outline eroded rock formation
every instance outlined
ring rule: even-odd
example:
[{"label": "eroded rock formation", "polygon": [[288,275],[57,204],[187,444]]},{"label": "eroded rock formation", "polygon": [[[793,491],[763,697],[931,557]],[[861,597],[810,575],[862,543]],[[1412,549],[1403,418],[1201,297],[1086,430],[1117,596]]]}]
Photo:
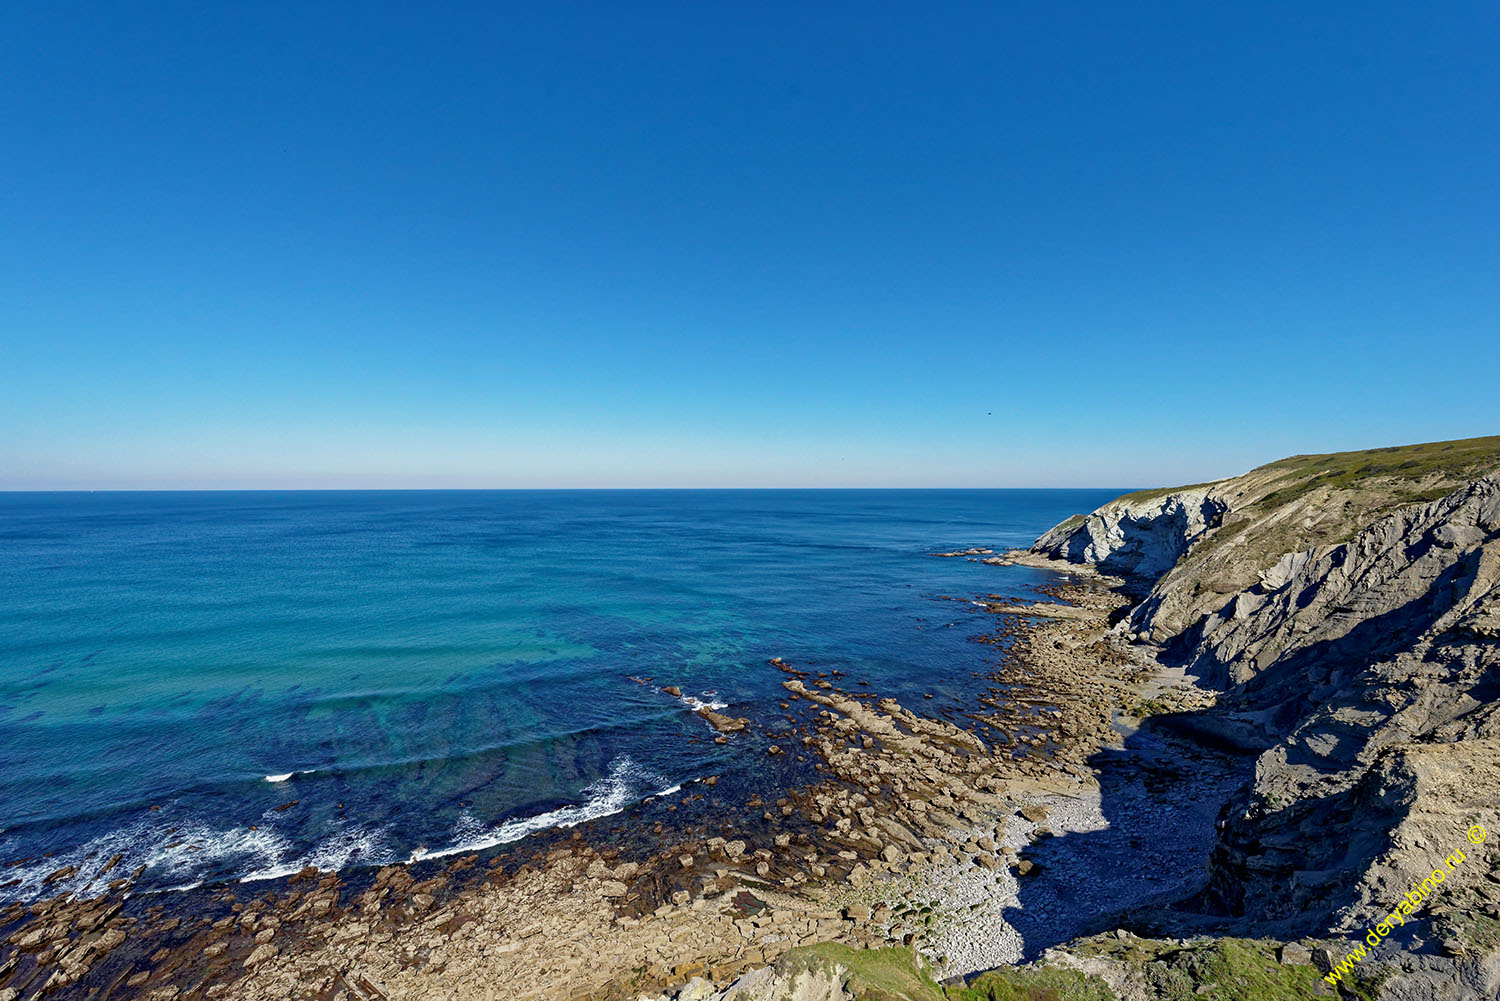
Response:
[{"label": "eroded rock formation", "polygon": [[[1223,810],[1204,905],[1240,922],[1240,928],[1275,935],[1362,934],[1455,848],[1478,860],[1453,871],[1430,906],[1401,926],[1394,940],[1415,952],[1440,952],[1482,963],[1500,947],[1500,879],[1493,846],[1473,846],[1465,834],[1474,823],[1500,833],[1500,467],[1500,439],[1490,439],[1380,451],[1380,465],[1339,455],[1286,460],[1235,479],[1140,501],[1122,499],[1042,536],[1032,554],[1118,572],[1120,554],[1140,554],[1150,539],[1161,556],[1181,542],[1181,553],[1119,627],[1137,639],[1150,641],[1220,694],[1215,709],[1163,716],[1155,722],[1259,753],[1253,779]],[[1214,497],[1225,504],[1219,522],[1194,531],[1182,517]],[[1287,540],[1312,542],[1303,548],[1278,549]]]}]

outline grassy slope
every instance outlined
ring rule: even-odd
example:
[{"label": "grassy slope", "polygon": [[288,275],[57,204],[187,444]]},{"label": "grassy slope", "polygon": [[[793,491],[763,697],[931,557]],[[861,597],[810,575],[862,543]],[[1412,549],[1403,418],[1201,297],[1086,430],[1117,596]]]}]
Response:
[{"label": "grassy slope", "polygon": [[[1181,631],[1220,606],[1226,596],[1255,585],[1258,575],[1285,554],[1344,542],[1378,518],[1407,505],[1439,498],[1473,479],[1500,468],[1500,436],[1336,453],[1292,456],[1259,467],[1243,475],[1212,484],[1215,493],[1231,504],[1219,527],[1201,537],[1157,586],[1172,592],[1172,597],[1153,625],[1153,636],[1160,641]],[[1110,502],[1106,507],[1150,501],[1190,486],[1133,492]]]},{"label": "grassy slope", "polygon": [[[1320,992],[1321,971],[1307,963],[1279,963],[1276,942],[1226,938],[1181,947],[1172,942],[1133,938],[1121,942],[1109,936],[1098,936],[1075,944],[1075,954],[1129,964],[1162,1001],[1307,1001],[1326,996]],[[855,949],[838,944],[827,943],[791,950],[776,964],[780,969],[840,967],[848,973],[848,987],[857,1001],[1116,1001],[1116,996],[1103,979],[1071,969],[1035,966],[997,969],[972,978],[968,986],[940,987],[920,967],[911,948]],[[1381,972],[1373,968],[1345,982],[1345,997],[1365,999],[1372,997]]]},{"label": "grassy slope", "polygon": [[[1374,477],[1411,485],[1407,503],[1438,498],[1443,495],[1421,485],[1432,479],[1454,482],[1470,479],[1500,465],[1500,435],[1494,436],[1344,452],[1292,456],[1257,467],[1251,473],[1275,473],[1276,484],[1259,502],[1272,507],[1293,500],[1320,486],[1338,489],[1356,488],[1361,480]],[[1201,489],[1226,481],[1210,481],[1190,485],[1144,489],[1125,494],[1108,503],[1113,504],[1146,502],[1181,491]]]},{"label": "grassy slope", "polygon": [[[1278,957],[1278,944],[1272,941],[1233,938],[1205,939],[1183,947],[1168,941],[1134,938],[1121,941],[1109,936],[1097,936],[1073,944],[1070,949],[1075,955],[1123,962],[1132,966],[1160,1001],[1305,1001],[1334,996],[1321,988],[1322,972],[1310,963],[1281,963]],[[1343,978],[1341,998],[1371,1001],[1386,971],[1375,963],[1369,968]]]},{"label": "grassy slope", "polygon": [[976,978],[965,988],[949,988],[947,1001],[1116,1001],[1116,996],[1103,980],[1074,970],[1045,968],[993,970]]},{"label": "grassy slope", "polygon": [[838,943],[822,943],[791,950],[776,962],[778,969],[841,967],[850,972],[849,989],[859,1001],[945,1001],[944,992],[918,964],[914,950],[908,947],[892,947],[865,950],[852,948]]},{"label": "grassy slope", "polygon": [[1276,471],[1280,477],[1273,489],[1260,503],[1272,506],[1289,502],[1320,486],[1339,490],[1356,489],[1362,480],[1376,478],[1409,485],[1406,503],[1436,499],[1446,491],[1422,485],[1435,479],[1451,483],[1471,479],[1500,464],[1500,435],[1478,438],[1328,454],[1293,456],[1259,468],[1266,471]]},{"label": "grassy slope", "polygon": [[[1223,528],[1198,542],[1186,559],[1200,564],[1218,548],[1234,543],[1240,555],[1264,569],[1285,553],[1341,543],[1380,517],[1407,505],[1438,499],[1467,482],[1500,467],[1500,435],[1481,438],[1329,454],[1294,456],[1259,467],[1239,479],[1245,483],[1244,495],[1224,521]],[[1232,588],[1211,588],[1222,593],[1247,584],[1238,580]]]},{"label": "grassy slope", "polygon": [[1206,481],[1208,482],[1171,487],[1153,488],[1143,489],[1127,493],[1109,502],[1109,505],[1143,503],[1183,491],[1203,489],[1222,481]]}]

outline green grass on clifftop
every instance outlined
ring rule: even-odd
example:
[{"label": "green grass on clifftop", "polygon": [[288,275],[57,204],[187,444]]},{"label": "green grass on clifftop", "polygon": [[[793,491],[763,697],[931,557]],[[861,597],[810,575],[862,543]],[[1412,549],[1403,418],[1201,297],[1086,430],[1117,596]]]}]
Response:
[{"label": "green grass on clifftop", "polygon": [[848,973],[847,988],[858,1001],[1117,1001],[1103,980],[1072,970],[1044,968],[1003,969],[980,974],[968,987],[943,988],[933,981],[910,947],[857,949],[836,943],[824,943],[790,950],[776,964],[780,970],[841,968]]},{"label": "green grass on clifftop", "polygon": [[1201,483],[1170,487],[1143,489],[1124,494],[1109,502],[1112,505],[1142,503],[1168,496],[1175,493],[1206,488],[1219,481],[1207,481]]},{"label": "green grass on clifftop", "polygon": [[950,988],[947,994],[949,1001],[1117,1001],[1116,996],[1104,981],[1076,970],[1044,968],[989,971],[979,976],[966,988]]},{"label": "green grass on clifftop", "polygon": [[[1439,499],[1463,484],[1500,467],[1500,436],[1326,454],[1294,456],[1256,468],[1242,479],[1256,484],[1242,505],[1225,518],[1224,528],[1197,542],[1187,562],[1202,568],[1222,546],[1233,543],[1233,551],[1223,559],[1265,567],[1285,553],[1344,542],[1376,519],[1408,505]],[[1229,593],[1249,584],[1249,579],[1230,579],[1218,585],[1219,573],[1192,571],[1199,584],[1212,592]]]},{"label": "green grass on clifftop", "polygon": [[[1284,504],[1321,486],[1347,490],[1366,478],[1380,478],[1417,483],[1434,478],[1447,482],[1472,478],[1500,465],[1500,435],[1478,438],[1336,453],[1292,456],[1263,466],[1262,470],[1284,472],[1281,483],[1257,502],[1268,507]],[[1435,499],[1447,492],[1441,486],[1425,491],[1416,488],[1407,500],[1412,502]]]},{"label": "green grass on clifftop", "polygon": [[[1290,456],[1255,468],[1254,473],[1278,473],[1271,491],[1254,502],[1267,508],[1284,504],[1321,486],[1347,490],[1368,477],[1415,484],[1434,479],[1450,483],[1474,478],[1500,466],[1500,435],[1344,452]],[[1204,489],[1221,480],[1187,485],[1144,489],[1121,495],[1110,504],[1141,503],[1184,491]],[[1447,492],[1439,486],[1425,491],[1417,488],[1405,499],[1409,502],[1434,499]]]},{"label": "green grass on clifftop", "polygon": [[[1211,485],[1231,505],[1217,526],[1199,536],[1162,580],[1171,595],[1154,614],[1152,628],[1158,641],[1181,632],[1223,604],[1223,598],[1255,585],[1259,573],[1287,554],[1345,542],[1379,518],[1410,505],[1435,500],[1482,476],[1500,469],[1500,435],[1478,438],[1333,453],[1291,456]],[[1110,501],[1106,508],[1151,501],[1179,490],[1201,489],[1209,483],[1195,486],[1138,491]]]},{"label": "green grass on clifftop", "polygon": [[891,947],[875,949],[856,949],[837,943],[821,943],[789,950],[777,963],[778,968],[787,969],[800,965],[810,968],[842,967],[850,973],[848,988],[858,1001],[945,1001],[943,991],[918,963],[914,950],[908,947]]},{"label": "green grass on clifftop", "polygon": [[[1276,941],[1232,938],[1208,939],[1181,947],[1169,940],[1131,938],[1120,942],[1109,936],[1097,936],[1069,946],[1075,955],[1121,963],[1134,969],[1132,979],[1144,985],[1159,1001],[1307,1001],[1336,996],[1324,984],[1322,971],[1310,963],[1282,963],[1277,955],[1280,945]],[[1344,978],[1337,997],[1369,1001],[1374,998],[1385,973],[1378,963]]]},{"label": "green grass on clifftop", "polygon": [[[1068,947],[1075,956],[1114,965],[1131,982],[1162,1001],[1307,1001],[1334,996],[1325,990],[1320,969],[1309,963],[1282,963],[1278,957],[1279,944],[1273,941],[1229,938],[1200,940],[1192,944],[1132,937],[1123,941],[1103,935],[1081,940]],[[839,970],[856,1001],[1118,1001],[1117,996],[1102,977],[1075,969],[1035,965],[992,970],[973,978],[967,985],[944,988],[935,983],[911,947],[857,949],[833,942],[789,950],[775,965],[782,971]],[[1343,980],[1339,997],[1372,1001],[1386,972],[1377,963]]]},{"label": "green grass on clifftop", "polygon": [[1319,987],[1323,974],[1311,964],[1281,965],[1268,947],[1253,941],[1226,939],[1203,951],[1187,964],[1187,971],[1198,987],[1183,997],[1211,1001],[1308,1001],[1324,996]]}]

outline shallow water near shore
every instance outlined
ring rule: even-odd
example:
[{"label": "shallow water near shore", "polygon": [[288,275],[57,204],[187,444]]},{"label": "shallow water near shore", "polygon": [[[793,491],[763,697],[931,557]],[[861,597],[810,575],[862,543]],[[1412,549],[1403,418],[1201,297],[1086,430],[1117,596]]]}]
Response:
[{"label": "shallow water near shore", "polygon": [[[436,856],[508,843],[540,829],[589,821],[711,773],[756,768],[764,758],[735,741],[721,747],[693,708],[708,703],[745,716],[773,709],[785,676],[764,664],[775,655],[875,691],[936,708],[968,691],[995,651],[968,641],[988,623],[966,599],[980,593],[1015,593],[1043,579],[1037,571],[929,556],[940,549],[1023,546],[1056,522],[1114,496],[1116,490],[974,491],[610,491],[0,494],[0,864],[0,899],[24,899],[97,881],[114,855],[124,856],[107,879],[145,864],[147,889]],[[70,865],[78,872],[47,886],[45,876]]]}]

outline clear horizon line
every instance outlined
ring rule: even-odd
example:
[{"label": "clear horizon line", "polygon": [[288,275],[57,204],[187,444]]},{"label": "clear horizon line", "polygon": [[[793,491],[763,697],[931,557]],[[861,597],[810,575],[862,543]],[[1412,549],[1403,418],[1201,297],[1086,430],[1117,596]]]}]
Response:
[{"label": "clear horizon line", "polygon": [[1117,490],[1126,491],[1154,488],[1141,487],[1029,485],[1025,486],[935,486],[661,486],[622,487],[616,486],[555,487],[180,487],[116,487],[0,488],[0,494],[181,493],[422,493],[563,492],[636,492],[827,491],[1066,490]]}]

